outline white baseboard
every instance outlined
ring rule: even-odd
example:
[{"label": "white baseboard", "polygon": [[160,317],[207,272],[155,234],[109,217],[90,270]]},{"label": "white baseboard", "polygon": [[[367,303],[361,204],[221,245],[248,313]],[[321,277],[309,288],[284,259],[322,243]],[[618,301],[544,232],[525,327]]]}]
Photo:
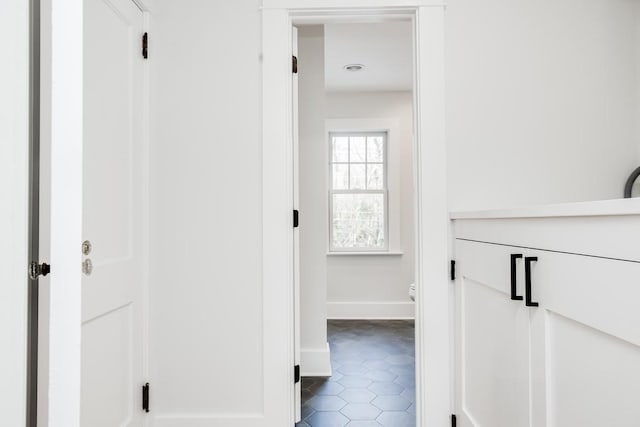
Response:
[{"label": "white baseboard", "polygon": [[414,319],[414,303],[410,301],[408,302],[327,302],[327,319],[367,319],[371,320],[380,319]]},{"label": "white baseboard", "polygon": [[329,344],[326,343],[326,349],[301,349],[301,376],[313,376],[328,377],[332,375],[330,359],[330,351]]}]

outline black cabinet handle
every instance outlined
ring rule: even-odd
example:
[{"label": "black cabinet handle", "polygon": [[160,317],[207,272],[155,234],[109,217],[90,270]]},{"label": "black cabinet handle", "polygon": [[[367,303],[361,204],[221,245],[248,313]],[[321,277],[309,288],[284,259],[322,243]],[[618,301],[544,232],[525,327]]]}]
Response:
[{"label": "black cabinet handle", "polygon": [[524,300],[522,296],[517,295],[517,267],[516,263],[517,259],[520,259],[524,256],[521,254],[511,254],[510,258],[511,278],[511,300],[520,300],[518,301]]},{"label": "black cabinet handle", "polygon": [[529,307],[538,307],[540,303],[532,301],[531,293],[532,293],[531,265],[532,262],[537,262],[539,258],[535,257],[525,257],[525,291],[526,299],[525,304]]}]

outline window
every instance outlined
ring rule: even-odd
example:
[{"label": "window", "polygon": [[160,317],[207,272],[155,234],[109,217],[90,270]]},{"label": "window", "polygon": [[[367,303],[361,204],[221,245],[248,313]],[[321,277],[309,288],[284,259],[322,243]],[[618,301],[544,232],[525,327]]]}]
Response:
[{"label": "window", "polygon": [[352,133],[330,133],[330,189],[329,193],[330,217],[330,251],[382,251],[388,249],[387,217],[386,141],[388,135],[384,132],[356,132]]}]

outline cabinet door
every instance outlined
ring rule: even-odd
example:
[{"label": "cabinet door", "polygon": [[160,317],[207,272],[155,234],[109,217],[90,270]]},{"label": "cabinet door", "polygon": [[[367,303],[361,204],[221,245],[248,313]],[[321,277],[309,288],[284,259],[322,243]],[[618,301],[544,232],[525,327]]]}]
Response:
[{"label": "cabinet door", "polygon": [[640,311],[637,304],[640,299],[640,263],[541,251],[528,251],[527,256],[535,256],[539,259],[531,267],[533,300],[540,302],[538,308],[529,308],[532,321],[532,359],[531,363],[532,385],[532,420],[535,427],[565,427],[640,426]]},{"label": "cabinet door", "polygon": [[[516,427],[529,426],[529,341],[530,337],[529,312],[522,301],[511,301],[511,254],[520,252],[517,248],[458,240],[456,244],[456,252],[458,276],[456,284],[457,312],[456,331],[456,413],[461,427]],[[517,295],[523,295],[522,279],[518,281]],[[516,263],[520,275],[522,270],[522,259]]]}]

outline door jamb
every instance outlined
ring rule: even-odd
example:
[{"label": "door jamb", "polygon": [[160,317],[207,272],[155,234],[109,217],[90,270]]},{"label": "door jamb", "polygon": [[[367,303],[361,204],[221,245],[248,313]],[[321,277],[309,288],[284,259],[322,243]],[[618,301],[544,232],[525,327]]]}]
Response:
[{"label": "door jamb", "polygon": [[51,8],[51,34],[47,35],[51,43],[51,77],[47,84],[51,84],[51,116],[50,159],[51,167],[50,190],[50,254],[52,273],[50,278],[49,311],[48,421],[49,426],[79,427],[80,421],[81,324],[81,253],[80,249],[82,216],[82,160],[83,50],[83,0],[58,0]]},{"label": "door jamb", "polygon": [[[29,222],[28,261],[39,263],[40,215],[39,205],[40,201],[40,71],[40,0],[30,0],[29,5],[30,34],[29,87],[30,132],[29,141]],[[27,367],[27,390],[26,427],[37,427],[38,399],[38,353],[39,332],[38,328],[39,316],[39,281],[37,277],[28,279],[28,326]]]},{"label": "door jamb", "polygon": [[[388,15],[410,15],[414,23],[414,170],[416,225],[416,360],[417,426],[444,426],[449,424],[452,407],[451,391],[453,387],[451,364],[450,305],[450,290],[448,274],[449,246],[449,226],[446,185],[446,159],[444,81],[444,4],[422,0],[348,0],[334,1],[264,0],[262,11],[263,17],[263,287],[270,290],[264,294],[265,338],[272,346],[265,346],[265,411],[283,411],[287,416],[283,423],[291,423],[293,419],[293,350],[294,322],[292,261],[293,233],[291,226],[293,176],[290,55],[292,19],[327,17],[337,18]],[[281,390],[280,399],[273,398]]]}]

